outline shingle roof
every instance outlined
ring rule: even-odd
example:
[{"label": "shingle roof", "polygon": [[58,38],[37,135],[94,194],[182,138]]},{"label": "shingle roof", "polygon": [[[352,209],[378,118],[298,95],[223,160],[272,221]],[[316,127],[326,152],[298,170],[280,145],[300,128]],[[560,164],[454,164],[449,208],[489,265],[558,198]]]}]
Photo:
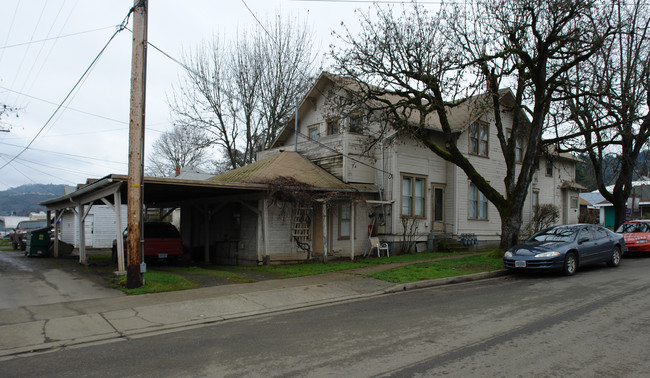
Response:
[{"label": "shingle roof", "polygon": [[290,177],[301,183],[309,185],[316,189],[351,189],[352,187],[346,184],[328,172],[316,165],[306,158],[295,152],[284,151],[267,158],[213,177],[207,180],[213,181],[251,183],[268,183],[282,177]]}]

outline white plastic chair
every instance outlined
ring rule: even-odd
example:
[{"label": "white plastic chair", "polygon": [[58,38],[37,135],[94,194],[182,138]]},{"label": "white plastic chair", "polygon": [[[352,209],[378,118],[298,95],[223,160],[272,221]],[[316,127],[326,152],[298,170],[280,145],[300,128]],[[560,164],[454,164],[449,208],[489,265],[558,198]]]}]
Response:
[{"label": "white plastic chair", "polygon": [[371,248],[376,248],[377,250],[377,256],[380,257],[381,255],[381,251],[384,250],[386,251],[386,256],[390,256],[389,247],[387,243],[381,243],[378,237],[370,237]]}]

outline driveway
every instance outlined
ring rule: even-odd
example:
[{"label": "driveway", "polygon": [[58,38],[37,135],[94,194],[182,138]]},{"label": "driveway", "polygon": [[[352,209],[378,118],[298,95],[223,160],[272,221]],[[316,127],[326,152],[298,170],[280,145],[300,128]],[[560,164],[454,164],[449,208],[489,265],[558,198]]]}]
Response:
[{"label": "driveway", "polygon": [[5,309],[31,305],[47,304],[90,299],[120,296],[124,294],[117,290],[107,288],[102,278],[95,274],[90,274],[79,267],[77,259],[72,257],[59,259],[31,257],[25,257],[23,252],[19,252],[3,249],[0,252],[0,309]]}]

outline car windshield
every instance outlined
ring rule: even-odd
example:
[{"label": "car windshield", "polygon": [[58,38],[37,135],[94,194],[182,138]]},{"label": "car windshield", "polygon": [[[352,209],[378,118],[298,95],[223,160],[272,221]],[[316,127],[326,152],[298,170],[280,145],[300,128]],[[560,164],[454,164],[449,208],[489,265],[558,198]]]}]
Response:
[{"label": "car windshield", "polygon": [[626,223],[620,226],[617,231],[619,233],[633,233],[646,232],[650,232],[650,223],[634,222],[630,222],[632,223]]},{"label": "car windshield", "polygon": [[145,238],[177,238],[181,236],[175,226],[169,223],[145,223],[144,232]]},{"label": "car windshield", "polygon": [[23,229],[33,229],[46,227],[47,224],[45,220],[41,221],[23,221],[19,223],[18,228]]},{"label": "car windshield", "polygon": [[569,242],[575,240],[577,233],[577,229],[573,228],[563,227],[558,227],[544,230],[532,236],[528,241],[535,241],[542,242],[546,241],[559,242]]}]

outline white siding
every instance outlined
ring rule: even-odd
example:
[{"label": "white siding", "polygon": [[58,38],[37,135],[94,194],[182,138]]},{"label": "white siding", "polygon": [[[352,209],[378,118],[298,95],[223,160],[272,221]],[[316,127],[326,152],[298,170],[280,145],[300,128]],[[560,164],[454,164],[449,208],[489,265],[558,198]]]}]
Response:
[{"label": "white siding", "polygon": [[[116,238],[116,220],[114,211],[110,207],[103,205],[94,205],[90,210],[86,219],[86,243],[89,247],[96,248],[111,248],[113,240]],[[61,218],[61,240],[69,244],[73,244],[75,248],[79,247],[78,223],[76,214],[68,210]],[[121,213],[121,221],[124,229],[127,223],[127,206],[122,204]],[[92,229],[88,222],[92,219]]]}]

